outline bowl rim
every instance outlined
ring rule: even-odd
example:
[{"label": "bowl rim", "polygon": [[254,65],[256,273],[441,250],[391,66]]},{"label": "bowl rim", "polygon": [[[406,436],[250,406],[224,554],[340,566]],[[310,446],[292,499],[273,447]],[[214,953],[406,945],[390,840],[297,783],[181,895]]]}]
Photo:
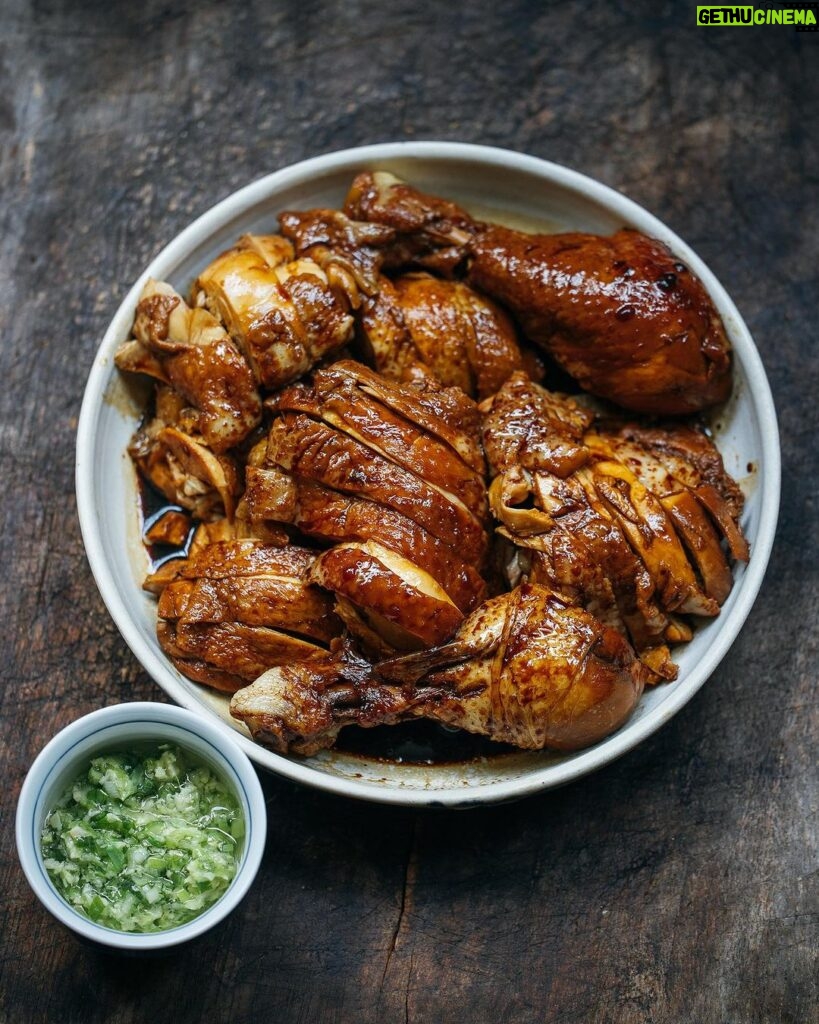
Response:
[{"label": "bowl rim", "polygon": [[[15,819],[15,833],[18,856],[27,881],[42,904],[59,921],[84,939],[118,950],[134,952],[166,949],[194,939],[222,921],[245,896],[259,869],[266,842],[266,807],[262,788],[252,763],[232,737],[224,735],[212,721],[183,708],[158,702],[130,702],[106,707],[81,716],[55,734],[36,757],[21,787]],[[110,730],[125,725],[143,725],[146,741],[156,734],[153,727],[181,729],[199,738],[224,761],[231,773],[227,783],[235,787],[245,815],[245,845],[236,873],[227,890],[212,906],[186,924],[156,932],[136,933],[123,932],[97,923],[79,913],[60,895],[45,871],[40,850],[37,820],[44,791],[65,768],[77,746],[99,735],[99,742],[81,754],[84,759],[90,759],[94,752],[111,746]]]},{"label": "bowl rim", "polygon": [[202,715],[203,705],[174,678],[166,663],[146,646],[119,592],[95,525],[93,455],[97,424],[123,320],[131,317],[139,294],[149,276],[158,276],[226,221],[263,202],[271,191],[285,188],[314,175],[353,169],[381,160],[408,159],[479,162],[502,171],[515,170],[534,175],[599,204],[626,223],[665,242],[699,276],[724,320],[731,320],[735,354],[742,364],[759,426],[761,445],[758,483],[760,494],[759,525],[752,556],[745,570],[735,604],[700,662],[656,708],[570,760],[534,768],[524,775],[461,789],[412,789],[334,775],[310,766],[309,760],[292,759],[263,748],[213,715],[208,721],[234,740],[255,763],[290,779],[336,794],[396,805],[464,807],[514,799],[571,782],[617,759],[661,727],[694,696],[720,663],[741,630],[760,589],[773,544],[779,509],[781,464],[776,411],[762,361],[748,329],[731,298],[709,268],[686,243],[652,213],[618,191],[570,168],[533,156],[501,148],[458,142],[413,141],[375,144],[336,151],[306,159],[259,178],[213,205],[171,240],[148,265],[121,302],[96,352],[85,390],[78,425],[75,472],[78,514],[88,561],[104,603],[128,646],[147,672],[175,702]]}]

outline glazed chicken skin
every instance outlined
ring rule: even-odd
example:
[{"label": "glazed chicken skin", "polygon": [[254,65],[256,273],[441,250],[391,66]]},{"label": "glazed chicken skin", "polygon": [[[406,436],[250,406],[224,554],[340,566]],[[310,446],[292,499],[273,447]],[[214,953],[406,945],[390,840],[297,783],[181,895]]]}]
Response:
[{"label": "glazed chicken skin", "polygon": [[303,414],[286,411],[275,420],[267,440],[267,457],[270,463],[298,477],[307,478],[341,492],[368,498],[403,514],[453,548],[460,544],[465,557],[480,561],[486,546],[487,537],[481,520],[456,496],[351,437],[345,432]]},{"label": "glazed chicken skin", "polygon": [[334,543],[315,562],[310,579],[336,594],[338,614],[368,652],[377,656],[445,641],[485,593],[479,570],[488,547],[488,507],[477,435],[477,408],[464,409],[465,396],[453,401],[444,389],[425,379],[422,389],[387,381],[358,363],[343,361],[316,372],[310,384],[292,385],[269,401],[276,416],[265,443],[252,451],[246,472],[247,486],[239,513],[253,531],[260,521],[287,522],[311,537]]},{"label": "glazed chicken skin", "polygon": [[193,293],[195,305],[204,305],[221,320],[245,356],[258,382],[268,388],[277,388],[296,379],[329,354],[341,348],[352,338],[353,322],[346,300],[332,289],[324,270],[311,259],[294,259],[292,247],[287,240],[278,236],[243,236],[236,247],[224,253],[201,272],[194,285]]},{"label": "glazed chicken skin", "polygon": [[120,346],[115,356],[116,365],[120,370],[142,373],[170,386],[192,407],[199,411],[194,427],[210,450],[218,454],[243,441],[261,420],[261,402],[252,373],[245,360],[219,322],[206,309],[190,308],[169,284],[150,279],[144,287],[137,307],[131,339]]},{"label": "glazed chicken skin", "polygon": [[[481,522],[485,518],[487,509],[485,487],[482,475],[465,463],[462,457],[428,428],[429,416],[419,423],[394,410],[381,399],[387,394],[382,388],[380,398],[364,389],[379,378],[351,362],[345,361],[316,372],[311,385],[296,385],[279,394],[270,404],[277,411],[304,414],[315,420],[319,420],[368,447],[375,454],[389,460],[404,470],[417,473],[432,486],[455,497]],[[396,399],[414,397],[411,390],[396,387],[391,390]]]},{"label": "glazed chicken skin", "polygon": [[464,209],[449,200],[421,192],[389,172],[361,172],[355,179],[347,195],[343,210],[344,215],[353,221],[377,224],[393,230],[393,237],[381,246],[386,250],[381,256],[384,267],[403,270],[408,266],[422,266],[444,277],[452,276],[464,267],[470,242],[481,227]]},{"label": "glazed chicken skin", "polygon": [[[519,346],[515,327],[505,310],[464,283],[415,272],[390,278],[382,270],[401,258],[412,260],[412,251],[399,256],[400,248],[395,230],[389,227],[353,221],[338,211],[318,209],[299,212],[290,210],[279,217],[283,233],[293,242],[297,255],[314,259],[348,296],[356,311],[357,334],[367,360],[381,375],[404,380],[412,366],[422,364],[440,383],[461,388],[467,395],[481,399],[493,394],[514,370],[524,368],[524,356]],[[529,364],[534,373],[540,369],[530,357]]]},{"label": "glazed chicken skin", "polygon": [[619,427],[616,432],[622,443],[628,442],[639,447],[641,455],[638,461],[642,473],[648,473],[649,465],[659,463],[666,474],[657,491],[684,487],[694,492],[700,504],[707,510],[727,544],[731,556],[738,561],[748,561],[750,549],[738,523],[745,503],[740,486],[726,473],[721,455],[707,436],[701,431],[689,426],[675,424],[664,429],[659,427],[653,428],[629,423]]},{"label": "glazed chicken skin", "polygon": [[186,676],[221,691],[232,692],[249,683],[271,666],[298,662],[325,652],[331,640],[341,632],[341,623],[332,613],[332,597],[310,584],[309,577],[316,553],[293,545],[278,548],[252,539],[213,542],[188,558],[169,563],[146,580],[145,588],[158,595],[158,640],[176,667]]},{"label": "glazed chicken skin", "polygon": [[282,665],[268,670],[251,684],[237,691],[230,701],[230,714],[247,727],[255,741],[281,754],[298,754],[309,756],[333,746],[340,731],[346,725],[355,724],[363,726],[393,725],[407,717],[409,701],[403,688],[384,685],[374,674],[371,663],[362,657],[347,640],[336,644],[330,654],[303,663]]},{"label": "glazed chicken skin", "polygon": [[495,393],[512,372],[525,366],[512,321],[500,307],[462,282],[444,280],[425,273],[410,273],[391,281],[384,279],[376,297],[365,301],[359,316],[359,328],[376,369],[387,376],[402,379],[413,364],[422,363],[443,385],[460,387],[467,395],[481,399]]},{"label": "glazed chicken skin", "polygon": [[353,219],[378,222],[398,232],[403,252],[409,239],[415,240],[415,263],[464,273],[469,284],[504,304],[514,314],[528,338],[544,348],[586,390],[634,411],[663,415],[689,414],[725,401],[731,389],[730,346],[721,321],[701,282],[659,241],[630,230],[622,230],[609,237],[580,233],[537,235],[472,221],[463,210],[417,191],[387,173],[364,173],[355,180],[344,210]]},{"label": "glazed chicken skin", "polygon": [[[353,633],[357,634],[365,646],[378,652],[389,650],[412,650],[442,642],[453,634],[463,619],[463,613],[432,574],[422,569],[413,561],[394,552],[384,544],[375,541],[340,543],[317,558],[310,579],[333,592],[344,602],[338,612]],[[349,614],[349,605],[353,607],[365,624],[362,628]],[[371,635],[374,631],[383,643],[375,645]]]},{"label": "glazed chicken skin", "polygon": [[581,609],[571,607],[546,588],[527,584],[483,604],[464,622],[451,642],[445,646],[383,662],[372,671],[367,664],[343,649],[304,665],[272,669],[231,699],[231,714],[249,726],[254,738],[280,752],[311,754],[332,745],[342,727],[352,724],[366,727],[423,717],[526,749],[572,750],[592,743],[616,729],[628,718],[642,693],[644,672],[625,639]]},{"label": "glazed chicken skin", "polygon": [[339,210],[318,208],[304,211],[284,211],[279,216],[280,232],[292,245],[297,256],[314,260],[326,274],[333,287],[344,294],[352,309],[358,309],[365,297],[375,295],[383,282],[382,271],[389,256],[395,249],[396,235],[394,230],[384,225],[352,220]]},{"label": "glazed chicken skin", "polygon": [[246,471],[248,484],[237,514],[239,523],[251,516],[250,532],[259,532],[260,523],[268,530],[270,521],[292,524],[304,535],[324,544],[346,542],[376,542],[408,560],[434,578],[455,605],[464,612],[472,610],[485,594],[485,583],[475,567],[464,561],[453,549],[403,514],[374,501],[338,492],[307,479],[296,479],[278,470],[249,465]]},{"label": "glazed chicken skin", "polygon": [[509,593],[489,600],[466,620],[452,642],[440,648],[381,663],[377,669],[383,677],[433,691],[415,711],[428,718],[525,749],[570,750],[588,746],[614,731],[630,716],[643,691],[645,672],[625,638],[589,613],[566,602],[548,588],[525,583]]},{"label": "glazed chicken skin", "polygon": [[578,233],[528,236],[497,226],[482,231],[470,246],[469,281],[513,309],[527,337],[544,348],[584,389],[633,411],[664,415],[688,414],[726,401],[731,389],[730,347],[721,321],[702,284],[662,243],[631,230],[622,230],[609,237]]},{"label": "glazed chicken skin", "polygon": [[524,572],[530,580],[547,584],[628,635],[646,663],[659,676],[672,679],[676,673],[666,644],[690,639],[690,629],[678,615],[714,616],[729,593],[733,577],[721,542],[725,540],[734,559],[748,558],[738,523],[742,495],[725,472],[718,454],[704,434],[687,427],[643,431],[634,425],[604,428],[594,424],[591,414],[571,400],[550,394],[518,373],[484,407],[484,443],[493,476],[489,498],[502,535],[517,549],[509,581]]}]

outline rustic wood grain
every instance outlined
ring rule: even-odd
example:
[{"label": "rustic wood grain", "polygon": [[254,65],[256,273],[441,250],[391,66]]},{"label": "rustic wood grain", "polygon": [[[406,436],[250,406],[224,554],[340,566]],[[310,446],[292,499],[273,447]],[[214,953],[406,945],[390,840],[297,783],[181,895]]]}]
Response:
[{"label": "rustic wood grain", "polygon": [[[816,298],[819,260],[819,37],[783,29],[696,29],[693,3],[438,3],[396,2],[97,3],[90,0],[4,0],[0,52],[0,467],[4,492],[0,552],[2,814],[0,877],[4,896],[0,1012],[2,1022],[330,1022],[580,1022],[732,1024],[817,1021],[817,627],[819,616],[816,529],[819,419]],[[457,814],[425,813],[354,804],[265,777],[271,828],[263,868],[248,898],[220,930],[163,960],[116,959],[84,947],[54,924],[25,885],[14,853],[12,821],[21,780],[40,746],[63,724],[106,703],[163,697],[125,648],[95,589],[81,546],[73,493],[73,443],[83,384],[98,341],[121,296],[151,256],[196,215],[241,184],[305,156],[357,144],[404,138],[445,138],[502,145],[561,161],[620,188],[663,218],[701,253],[734,296],[760,346],[779,408],[785,463],[781,527],[763,592],[731,655],[696,699],[658,734],[615,765],[570,787],[517,804]]]}]

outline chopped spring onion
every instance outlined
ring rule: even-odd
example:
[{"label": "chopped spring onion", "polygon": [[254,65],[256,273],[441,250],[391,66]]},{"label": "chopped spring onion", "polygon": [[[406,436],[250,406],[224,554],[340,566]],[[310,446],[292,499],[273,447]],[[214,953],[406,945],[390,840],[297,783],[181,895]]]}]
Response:
[{"label": "chopped spring onion", "polygon": [[72,783],[45,820],[41,840],[45,868],[58,891],[74,909],[101,925],[125,932],[155,932],[185,924],[207,910],[230,887],[243,849],[244,825],[241,807],[231,787],[208,766],[177,746],[164,744],[150,750],[107,753],[92,760],[87,770]]}]

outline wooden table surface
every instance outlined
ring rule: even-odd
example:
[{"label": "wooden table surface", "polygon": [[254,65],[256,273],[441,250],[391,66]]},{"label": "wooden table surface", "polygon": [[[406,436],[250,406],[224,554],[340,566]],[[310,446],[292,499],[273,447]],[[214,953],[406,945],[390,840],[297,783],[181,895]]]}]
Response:
[{"label": "wooden table surface", "polygon": [[[0,690],[3,765],[1,1022],[277,1022],[694,1022],[704,1024],[817,1021],[817,561],[816,522],[819,373],[816,305],[819,256],[819,37],[787,29],[696,29],[693,3],[531,2],[448,4],[351,2],[135,3],[4,0],[0,51],[0,471],[3,480]],[[506,806],[457,813],[421,812],[348,802],[265,775],[270,834],[258,883],[222,929],[164,959],[137,962],[94,953],[57,927],[25,885],[13,847],[13,814],[24,773],[45,740],[75,717],[109,703],[164,697],[127,650],[98,596],[81,545],[74,498],[73,447],[82,389],[96,346],[121,297],[153,254],[193,218],[240,185],[306,156],[374,141],[448,138],[504,146],[563,162],[622,190],[660,216],[698,250],[732,294],[756,338],[775,394],[782,432],[784,483],[779,533],[762,593],[732,652],[699,695],[661,731],[619,762],[567,788]]]}]

